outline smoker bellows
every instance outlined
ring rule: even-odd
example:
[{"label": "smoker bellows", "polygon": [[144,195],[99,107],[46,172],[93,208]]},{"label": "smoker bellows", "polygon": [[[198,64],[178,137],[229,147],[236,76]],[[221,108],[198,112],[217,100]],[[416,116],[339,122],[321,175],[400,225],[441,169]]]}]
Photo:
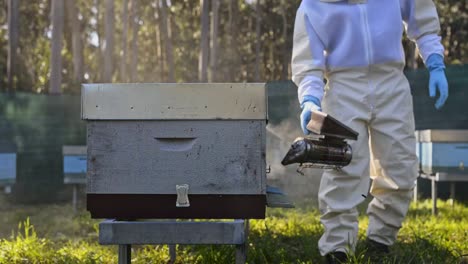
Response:
[{"label": "smoker bellows", "polygon": [[267,109],[266,90],[264,84],[90,84],[82,87],[82,118],[87,121],[88,168],[87,175],[87,207],[93,218],[135,219],[140,218],[265,218],[266,176],[265,148]]}]

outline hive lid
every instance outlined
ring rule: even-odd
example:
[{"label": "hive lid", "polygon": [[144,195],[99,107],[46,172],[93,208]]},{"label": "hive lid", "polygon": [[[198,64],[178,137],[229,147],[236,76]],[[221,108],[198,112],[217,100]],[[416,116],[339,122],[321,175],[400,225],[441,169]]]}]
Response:
[{"label": "hive lid", "polygon": [[424,130],[416,131],[415,135],[418,142],[463,142],[467,142],[468,144],[468,130],[457,129],[453,129],[441,130],[435,129],[437,130]]},{"label": "hive lid", "polygon": [[64,145],[62,148],[62,154],[65,155],[72,155],[70,156],[77,155],[87,155],[87,146],[78,146],[68,145]]},{"label": "hive lid", "polygon": [[267,120],[267,99],[265,83],[187,83],[181,84],[169,83],[144,83],[142,84],[86,84],[82,86],[82,119],[89,120],[173,120],[218,119]]}]

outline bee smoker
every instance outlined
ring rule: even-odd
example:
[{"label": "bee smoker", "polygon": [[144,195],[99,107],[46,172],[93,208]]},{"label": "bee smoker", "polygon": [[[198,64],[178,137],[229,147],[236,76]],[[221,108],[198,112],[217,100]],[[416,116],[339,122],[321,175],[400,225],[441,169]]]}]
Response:
[{"label": "bee smoker", "polygon": [[349,164],[352,159],[352,147],[344,140],[357,140],[358,133],[324,112],[312,111],[312,117],[306,128],[316,134],[309,137],[300,137],[295,140],[281,163],[285,166],[296,163],[300,164],[299,173],[302,168],[340,169]]}]

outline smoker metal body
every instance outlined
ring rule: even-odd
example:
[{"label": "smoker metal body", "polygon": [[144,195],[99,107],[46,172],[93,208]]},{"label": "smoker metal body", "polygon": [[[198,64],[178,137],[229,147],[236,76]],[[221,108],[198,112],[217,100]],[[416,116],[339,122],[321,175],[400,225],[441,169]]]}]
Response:
[{"label": "smoker metal body", "polygon": [[315,133],[306,138],[300,137],[296,139],[282,161],[283,166],[295,163],[301,164],[298,173],[303,168],[321,168],[325,169],[329,168],[338,169],[348,165],[351,161],[352,157],[352,148],[344,139],[357,140],[358,133],[329,115],[320,111],[312,111],[312,117],[307,126],[308,130]]},{"label": "smoker metal body", "polygon": [[[264,218],[266,202],[266,169],[265,152],[267,109],[266,90],[264,84],[94,84],[82,86],[82,118],[87,121],[87,207],[93,218],[139,219],[149,218]],[[187,197],[182,197],[176,190],[183,185],[187,185]],[[185,199],[189,202],[181,207],[178,201]]]},{"label": "smoker metal body", "polygon": [[352,156],[352,149],[345,141],[341,141],[322,139],[306,138],[298,137],[293,143],[290,150],[282,162],[283,165],[288,165],[293,163],[306,164],[310,164],[311,167],[319,168],[323,167],[324,168],[330,167],[331,168],[340,168],[346,166],[351,162]]}]

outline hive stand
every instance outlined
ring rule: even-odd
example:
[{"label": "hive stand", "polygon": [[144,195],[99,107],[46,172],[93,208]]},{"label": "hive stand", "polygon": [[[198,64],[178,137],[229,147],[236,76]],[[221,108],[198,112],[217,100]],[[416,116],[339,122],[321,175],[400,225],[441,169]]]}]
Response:
[{"label": "hive stand", "polygon": [[[112,219],[103,221],[99,225],[99,243],[103,245],[119,245],[118,254],[118,264],[131,264],[131,245],[157,244],[182,245],[235,245],[236,249],[235,260],[235,264],[241,264],[246,262],[247,248],[247,239],[249,231],[249,224],[248,220],[219,221],[162,220],[140,221],[120,221]],[[171,263],[175,262],[175,248],[170,246]]]},{"label": "hive stand", "polygon": [[[468,181],[468,177],[466,175],[458,174],[439,173],[431,174],[420,173],[420,177],[431,181],[431,188],[432,210],[432,215],[438,215],[437,200],[438,193],[437,182],[450,182],[450,196],[452,207],[455,199],[455,182],[464,182]],[[417,202],[418,193],[418,189],[416,184],[414,191],[414,202]]]},{"label": "hive stand", "polygon": [[[438,182],[450,182],[450,195],[452,206],[455,198],[455,182],[468,182],[468,174],[464,164],[468,164],[468,130],[458,129],[447,129],[439,130],[435,129],[433,130],[424,130],[416,131],[415,135],[417,140],[416,151],[419,157],[420,163],[420,178],[432,181],[431,182],[432,214],[437,216],[438,212],[437,206]],[[417,202],[417,184],[414,190],[414,201]]]}]

